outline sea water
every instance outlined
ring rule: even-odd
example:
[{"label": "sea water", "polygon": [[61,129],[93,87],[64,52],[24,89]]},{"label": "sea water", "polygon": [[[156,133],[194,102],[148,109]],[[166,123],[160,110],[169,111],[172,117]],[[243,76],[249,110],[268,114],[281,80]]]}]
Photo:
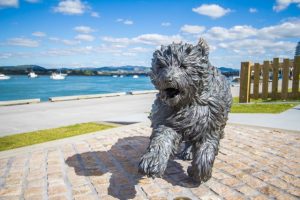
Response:
[{"label": "sea water", "polygon": [[148,76],[139,76],[138,78],[134,78],[131,76],[118,77],[106,76],[68,76],[63,80],[53,80],[48,76],[40,76],[37,78],[29,78],[26,76],[17,75],[19,76],[13,76],[8,80],[0,80],[0,101],[26,99],[39,98],[43,101],[47,101],[49,97],[64,96],[80,95],[93,94],[100,94],[120,92],[125,92],[143,90],[153,90],[154,88]]}]

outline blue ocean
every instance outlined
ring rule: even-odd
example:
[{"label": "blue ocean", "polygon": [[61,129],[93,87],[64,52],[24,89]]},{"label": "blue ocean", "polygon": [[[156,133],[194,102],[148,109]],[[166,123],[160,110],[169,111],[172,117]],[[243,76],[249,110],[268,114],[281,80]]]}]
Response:
[{"label": "blue ocean", "polygon": [[139,76],[138,78],[134,78],[131,76],[118,77],[104,76],[67,76],[65,80],[53,80],[48,76],[40,76],[37,78],[29,78],[26,76],[17,75],[19,76],[13,76],[8,80],[0,80],[0,101],[26,99],[39,98],[43,101],[47,101],[49,97],[64,96],[78,95],[95,94],[99,94],[119,92],[123,92],[143,90],[150,90],[154,89],[148,76]]}]

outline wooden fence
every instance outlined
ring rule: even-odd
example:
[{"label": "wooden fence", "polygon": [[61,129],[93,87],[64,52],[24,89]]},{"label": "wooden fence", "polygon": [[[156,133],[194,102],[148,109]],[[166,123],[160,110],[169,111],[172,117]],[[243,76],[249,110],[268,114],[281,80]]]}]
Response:
[{"label": "wooden fence", "polygon": [[[274,58],[273,61],[266,61],[262,64],[256,63],[254,65],[249,62],[241,62],[240,81],[240,86],[239,103],[246,103],[250,102],[250,98],[256,99],[261,98],[265,100],[266,99],[270,98],[275,100],[278,99],[286,100],[291,99],[300,99],[299,84],[300,60],[300,56],[296,56],[293,60],[287,59],[283,59],[283,63],[279,62],[279,58]],[[292,90],[289,90],[289,80],[292,80]]]}]

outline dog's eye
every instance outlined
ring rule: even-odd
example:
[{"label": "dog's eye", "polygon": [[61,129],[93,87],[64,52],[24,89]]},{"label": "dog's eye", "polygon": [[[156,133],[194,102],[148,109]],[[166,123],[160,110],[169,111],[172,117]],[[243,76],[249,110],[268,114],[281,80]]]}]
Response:
[{"label": "dog's eye", "polygon": [[182,65],[181,63],[180,68],[186,69],[187,68],[183,63]]},{"label": "dog's eye", "polygon": [[156,68],[160,69],[164,68],[164,65],[160,64],[156,66],[158,67]]}]

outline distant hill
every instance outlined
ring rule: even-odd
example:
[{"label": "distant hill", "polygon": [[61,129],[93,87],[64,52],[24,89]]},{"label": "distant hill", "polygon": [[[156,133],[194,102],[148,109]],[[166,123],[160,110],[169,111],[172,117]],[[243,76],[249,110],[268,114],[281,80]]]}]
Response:
[{"label": "distant hill", "polygon": [[224,67],[219,67],[218,69],[223,72],[232,72],[239,71],[239,69],[236,69]]},{"label": "distant hill", "polygon": [[239,76],[239,71],[240,70],[231,68],[223,67],[219,67],[218,69],[220,70],[222,74],[228,77],[229,76]]},{"label": "distant hill", "polygon": [[13,75],[23,75],[27,74],[32,71],[33,71],[39,74],[46,74],[48,73],[48,69],[45,68],[37,65],[19,65],[17,66],[0,66],[0,73],[8,74]]},{"label": "distant hill", "polygon": [[19,65],[17,66],[0,66],[0,73],[6,74],[9,75],[25,75],[32,71],[33,71],[40,75],[48,75],[59,70],[63,73],[67,73],[70,75],[84,75],[88,76],[99,75],[111,75],[118,74],[129,75],[134,74],[147,75],[150,70],[150,68],[142,66],[130,66],[110,67],[110,66],[94,68],[70,68],[66,67],[58,69],[47,69],[43,67],[36,65]]},{"label": "distant hill", "polygon": [[96,68],[97,71],[150,71],[150,68],[149,67],[139,66],[122,66],[118,67],[104,67]]},{"label": "distant hill", "polygon": [[[70,75],[84,75],[89,76],[100,75],[116,75],[114,74],[121,75],[132,75],[134,74],[147,75],[150,70],[150,68],[149,67],[139,66],[130,66],[132,65],[122,66],[116,67],[110,66],[91,68],[86,67],[84,68],[70,68],[66,67],[59,69],[49,69],[36,65],[20,65],[16,66],[0,66],[0,73],[1,73],[9,75],[26,75],[30,72],[33,71],[40,75],[47,75],[51,74],[51,73],[59,70],[63,73],[66,73]],[[239,70],[225,67],[221,67],[218,69],[222,72],[221,73],[227,76],[235,76],[239,75]]]}]

